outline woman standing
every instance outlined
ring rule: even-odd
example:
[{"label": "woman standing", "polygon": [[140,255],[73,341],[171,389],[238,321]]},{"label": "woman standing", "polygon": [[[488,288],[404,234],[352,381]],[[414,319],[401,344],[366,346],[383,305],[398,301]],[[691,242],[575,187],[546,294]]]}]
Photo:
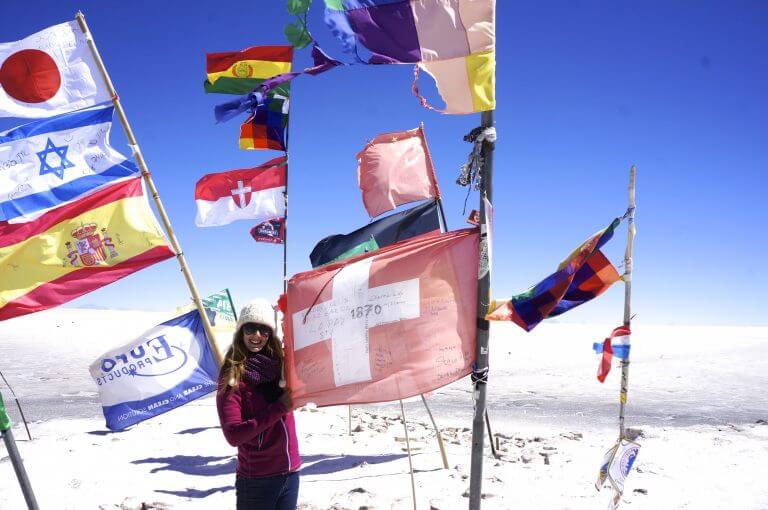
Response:
[{"label": "woman standing", "polygon": [[280,387],[283,359],[283,352],[276,330],[273,309],[266,300],[256,300],[249,303],[241,310],[232,344],[227,353],[219,375],[219,390],[217,396],[217,408],[223,433],[227,441],[238,448],[236,483],[237,510],[295,510],[298,496],[300,460],[289,391]]}]

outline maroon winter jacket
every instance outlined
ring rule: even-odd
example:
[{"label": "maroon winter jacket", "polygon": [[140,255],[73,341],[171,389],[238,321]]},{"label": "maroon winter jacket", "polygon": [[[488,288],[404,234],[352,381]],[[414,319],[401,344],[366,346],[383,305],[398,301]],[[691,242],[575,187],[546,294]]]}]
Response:
[{"label": "maroon winter jacket", "polygon": [[242,380],[237,387],[217,394],[217,408],[223,433],[227,441],[238,448],[237,474],[245,477],[254,478],[265,477],[297,471],[301,465],[293,415],[278,401],[270,402],[267,396],[271,391],[265,384],[254,386]]}]

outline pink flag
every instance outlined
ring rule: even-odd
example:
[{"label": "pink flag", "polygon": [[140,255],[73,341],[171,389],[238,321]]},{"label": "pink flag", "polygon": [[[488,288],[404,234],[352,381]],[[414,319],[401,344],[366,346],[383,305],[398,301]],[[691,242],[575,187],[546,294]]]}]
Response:
[{"label": "pink flag", "polygon": [[419,127],[408,131],[382,134],[370,141],[361,152],[357,154],[358,163],[358,182],[361,189],[364,205],[368,213],[372,218],[403,204],[427,198],[440,196],[431,157],[428,150],[423,128]]},{"label": "pink flag", "polygon": [[294,276],[289,282],[285,319],[286,376],[296,407],[312,401],[319,406],[390,401],[425,393],[448,384],[470,373],[475,354],[476,316],[476,271],[478,256],[478,229],[465,229],[442,234],[427,234],[340,262]]}]

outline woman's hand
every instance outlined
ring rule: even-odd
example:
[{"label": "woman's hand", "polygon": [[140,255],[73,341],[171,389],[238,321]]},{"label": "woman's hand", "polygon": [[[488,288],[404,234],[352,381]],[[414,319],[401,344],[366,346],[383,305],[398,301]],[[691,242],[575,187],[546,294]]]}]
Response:
[{"label": "woman's hand", "polygon": [[291,392],[290,388],[284,388],[282,393],[278,399],[278,400],[287,410],[291,410],[293,407]]}]

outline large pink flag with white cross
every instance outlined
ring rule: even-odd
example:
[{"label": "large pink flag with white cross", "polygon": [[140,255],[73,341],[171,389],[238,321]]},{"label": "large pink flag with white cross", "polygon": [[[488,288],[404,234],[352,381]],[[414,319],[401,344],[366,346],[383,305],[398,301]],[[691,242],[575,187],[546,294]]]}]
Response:
[{"label": "large pink flag with white cross", "polygon": [[465,229],[448,233],[427,234],[340,262],[294,276],[288,284],[287,307],[284,321],[287,383],[292,390],[295,407],[312,401],[319,406],[390,401],[425,393],[450,383],[470,373],[475,354],[478,242],[477,229]]}]

